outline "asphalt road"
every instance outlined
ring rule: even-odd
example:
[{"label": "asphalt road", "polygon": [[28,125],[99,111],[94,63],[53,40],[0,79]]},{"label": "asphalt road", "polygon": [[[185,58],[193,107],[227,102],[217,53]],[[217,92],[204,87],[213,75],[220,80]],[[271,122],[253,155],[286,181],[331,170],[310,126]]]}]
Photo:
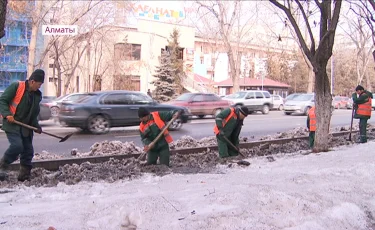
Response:
[{"label": "asphalt road", "polygon": [[[131,129],[135,130],[138,127],[128,127],[126,128],[117,128],[105,135],[75,134],[66,142],[60,143],[58,139],[45,135],[36,134],[34,138],[34,146],[35,152],[40,152],[44,150],[51,153],[62,154],[69,154],[72,149],[76,148],[81,152],[85,152],[89,151],[91,145],[97,142],[106,140],[110,141],[114,140],[127,141],[134,141],[136,145],[141,146],[140,136],[133,132],[129,133]],[[306,126],[306,116],[287,116],[279,111],[272,111],[267,115],[263,115],[259,113],[250,115],[245,119],[242,131],[241,136],[253,136],[257,137],[274,134],[290,130],[294,128]],[[194,120],[190,123],[184,125],[180,131],[171,132],[172,137],[176,140],[185,135],[193,136],[196,140],[204,137],[213,136],[214,119],[210,118],[205,119],[198,119]],[[350,125],[351,110],[335,110],[331,122],[331,127]],[[73,128],[64,128],[57,125],[52,121],[40,122],[43,126],[43,130],[62,136],[77,130]],[[4,132],[0,132],[0,155],[1,157],[8,146],[8,142]],[[371,118],[369,123],[375,124],[375,118]]]}]

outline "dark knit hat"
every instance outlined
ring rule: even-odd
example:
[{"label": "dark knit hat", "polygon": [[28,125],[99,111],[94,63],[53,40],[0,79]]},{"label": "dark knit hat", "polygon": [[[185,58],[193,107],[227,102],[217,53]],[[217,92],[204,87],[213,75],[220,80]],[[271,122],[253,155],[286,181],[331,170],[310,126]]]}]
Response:
[{"label": "dark knit hat", "polygon": [[239,111],[245,116],[247,116],[249,113],[249,111],[247,107],[243,106],[241,106],[240,108],[239,106]]},{"label": "dark knit hat", "polygon": [[150,114],[150,112],[148,111],[149,110],[143,107],[140,107],[138,110],[138,114],[139,118],[145,117],[146,116]]},{"label": "dark knit hat", "polygon": [[364,90],[364,87],[360,85],[358,85],[355,90],[356,91],[360,90]]},{"label": "dark knit hat", "polygon": [[30,80],[35,80],[33,81],[44,83],[45,72],[41,69],[36,69],[31,75],[29,79]]}]

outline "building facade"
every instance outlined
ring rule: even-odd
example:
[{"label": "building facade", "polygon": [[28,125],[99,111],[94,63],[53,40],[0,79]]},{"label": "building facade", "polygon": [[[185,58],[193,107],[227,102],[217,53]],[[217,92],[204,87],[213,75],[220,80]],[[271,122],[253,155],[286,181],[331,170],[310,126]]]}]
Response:
[{"label": "building facade", "polygon": [[5,31],[5,35],[0,41],[0,90],[3,90],[9,86],[12,82],[22,80],[26,80],[27,76],[27,72],[28,58],[29,49],[28,48],[31,36],[31,17],[26,14],[18,14],[9,10],[7,17]]}]

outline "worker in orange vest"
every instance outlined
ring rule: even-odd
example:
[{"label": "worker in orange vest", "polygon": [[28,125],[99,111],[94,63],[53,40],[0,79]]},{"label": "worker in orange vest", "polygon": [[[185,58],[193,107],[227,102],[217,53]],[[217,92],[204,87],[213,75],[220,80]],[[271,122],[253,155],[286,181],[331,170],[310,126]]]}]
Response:
[{"label": "worker in orange vest", "polygon": [[170,162],[170,154],[169,145],[173,140],[168,131],[166,130],[164,133],[164,138],[162,138],[156,142],[152,149],[150,149],[149,145],[159,134],[165,125],[165,122],[169,121],[173,118],[179,115],[178,111],[162,112],[149,112],[145,107],[140,107],[138,111],[138,115],[141,121],[140,126],[140,134],[142,141],[144,145],[144,151],[147,152],[147,165],[155,165],[159,157],[159,163],[169,166]]},{"label": "worker in orange vest", "polygon": [[39,90],[44,81],[45,74],[43,70],[37,69],[30,76],[29,80],[14,82],[4,91],[0,98],[0,112],[3,118],[3,125],[2,130],[4,130],[10,144],[0,161],[0,180],[4,180],[8,177],[7,170],[8,166],[20,157],[20,171],[17,179],[20,181],[30,180],[32,165],[32,160],[34,155],[33,142],[33,131],[13,123],[16,120],[38,128],[37,134],[43,132],[37,120],[40,110],[40,106],[39,104],[42,98],[42,92]]},{"label": "worker in orange vest", "polygon": [[367,122],[371,117],[372,106],[372,102],[373,94],[370,92],[365,90],[363,86],[359,85],[355,88],[356,92],[352,94],[353,104],[355,111],[355,113],[354,118],[359,119],[359,123],[360,135],[359,143],[366,143],[367,141]]},{"label": "worker in orange vest", "polygon": [[316,125],[316,121],[315,106],[314,106],[309,110],[307,118],[307,127],[309,130],[309,144],[310,148],[312,148],[314,147],[315,137]]},{"label": "worker in orange vest", "polygon": [[237,156],[239,154],[237,150],[232,148],[228,142],[229,141],[238,148],[239,142],[239,137],[243,124],[243,120],[248,116],[249,112],[248,108],[244,106],[239,107],[232,107],[225,109],[216,116],[215,120],[216,124],[214,128],[214,132],[216,136],[218,144],[219,151],[219,155],[221,158],[233,156]]}]

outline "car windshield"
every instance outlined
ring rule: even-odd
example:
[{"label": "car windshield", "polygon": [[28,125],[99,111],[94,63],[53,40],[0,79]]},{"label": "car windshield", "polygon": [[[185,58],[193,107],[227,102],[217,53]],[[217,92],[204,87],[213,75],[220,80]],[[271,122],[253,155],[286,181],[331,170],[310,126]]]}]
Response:
[{"label": "car windshield", "polygon": [[241,98],[242,98],[248,93],[244,92],[239,92],[232,94],[226,97],[229,98],[234,99]]},{"label": "car windshield", "polygon": [[313,99],[313,95],[299,95],[291,100],[296,101],[308,101],[312,99]]},{"label": "car windshield", "polygon": [[187,101],[191,98],[192,94],[182,94],[182,95],[176,98],[175,100],[178,101]]}]

